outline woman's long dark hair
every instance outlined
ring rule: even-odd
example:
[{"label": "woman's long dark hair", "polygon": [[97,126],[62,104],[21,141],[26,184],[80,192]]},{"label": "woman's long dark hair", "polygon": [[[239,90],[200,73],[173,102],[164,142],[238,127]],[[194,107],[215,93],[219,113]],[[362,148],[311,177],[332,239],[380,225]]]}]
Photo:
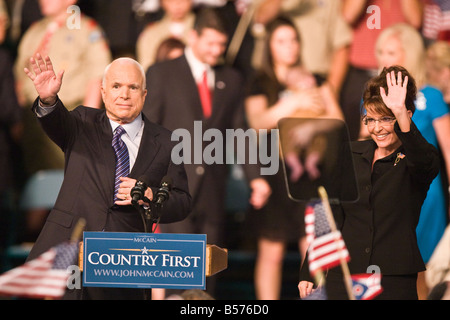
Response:
[{"label": "woman's long dark hair", "polygon": [[[278,28],[282,26],[286,26],[290,27],[295,31],[297,40],[301,45],[300,35],[294,23],[288,18],[283,16],[279,16],[270,22],[266,27],[266,34],[262,58],[261,71],[267,75],[274,80],[277,80],[274,69],[274,65],[272,53],[270,49],[270,43],[272,39],[273,34]],[[300,65],[301,61],[300,56],[300,52],[299,57],[296,65]]]}]

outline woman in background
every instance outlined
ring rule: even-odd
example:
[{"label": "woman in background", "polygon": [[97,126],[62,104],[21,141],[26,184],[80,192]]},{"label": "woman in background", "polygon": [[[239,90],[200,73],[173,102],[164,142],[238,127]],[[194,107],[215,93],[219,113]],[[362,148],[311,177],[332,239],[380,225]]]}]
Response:
[{"label": "woman in background", "polygon": [[428,46],[426,54],[426,70],[427,78],[430,84],[440,89],[444,96],[444,99],[447,104],[450,105],[450,43],[443,41],[438,41]]},{"label": "woman in background", "polygon": [[[245,102],[246,113],[249,126],[255,129],[276,129],[279,119],[287,117],[299,117],[306,114],[310,116],[312,111],[318,117],[322,117],[344,119],[340,108],[329,85],[317,77],[311,82],[311,75],[306,72],[301,73],[297,81],[308,84],[302,89],[296,90],[288,90],[287,81],[291,69],[300,66],[300,49],[301,45],[298,31],[292,22],[286,18],[278,17],[267,26],[264,53],[264,60],[261,69],[250,83],[249,92]],[[288,197],[283,170],[280,169],[276,175],[266,177],[273,191],[266,206],[257,212],[258,230],[258,253],[255,269],[255,286],[257,299],[275,300],[280,298],[283,261],[285,249],[288,243],[298,243],[302,262],[306,249],[304,218],[304,205],[294,201]]]}]

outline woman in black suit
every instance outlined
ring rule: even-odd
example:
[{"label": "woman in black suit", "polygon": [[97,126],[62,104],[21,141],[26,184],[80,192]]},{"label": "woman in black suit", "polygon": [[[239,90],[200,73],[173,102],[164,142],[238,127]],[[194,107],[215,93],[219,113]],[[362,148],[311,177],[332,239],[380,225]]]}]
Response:
[{"label": "woman in black suit", "polygon": [[[364,103],[365,115],[363,119],[372,139],[352,142],[352,150],[359,191],[359,200],[354,203],[343,204],[333,209],[336,220],[350,254],[349,270],[353,274],[368,272],[370,266],[377,266],[382,274],[381,283],[383,290],[377,299],[417,299],[416,281],[418,272],[426,270],[418,248],[415,230],[418,222],[421,207],[431,182],[439,171],[439,157],[436,149],[425,140],[411,120],[415,107],[414,102],[417,89],[414,80],[403,67],[394,66],[383,70],[381,74],[368,82],[364,95]],[[329,299],[348,299],[340,267],[328,270],[326,281],[326,291]],[[311,293],[314,284],[308,281],[300,281],[299,286],[300,296],[305,297]],[[300,280],[307,280],[309,274],[303,268]]]}]

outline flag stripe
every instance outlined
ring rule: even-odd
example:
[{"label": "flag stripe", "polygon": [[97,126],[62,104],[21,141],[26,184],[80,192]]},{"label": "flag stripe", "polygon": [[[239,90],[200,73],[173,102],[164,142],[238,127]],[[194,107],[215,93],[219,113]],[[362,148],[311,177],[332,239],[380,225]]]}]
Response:
[{"label": "flag stripe", "polygon": [[320,270],[322,270],[332,268],[337,266],[340,265],[340,259],[341,255],[337,253],[333,253],[328,255],[320,260],[310,262],[309,267],[310,265],[310,272],[314,275]]},{"label": "flag stripe", "polygon": [[337,241],[333,240],[333,241],[320,246],[315,246],[313,242],[313,244],[312,248],[313,248],[309,256],[310,261],[311,260],[317,260],[327,255],[328,254],[335,252],[342,252],[344,257],[345,255],[347,250],[346,249],[345,244],[342,239]]},{"label": "flag stripe", "polygon": [[422,32],[425,37],[432,39],[436,39],[439,33],[446,30],[450,30],[450,13],[449,9],[442,6],[437,5],[433,4],[431,5],[426,5],[424,9],[424,19]]},{"label": "flag stripe", "polygon": [[76,263],[78,248],[78,244],[72,243],[68,244],[64,243],[56,247],[52,248],[37,258],[28,262],[23,265],[8,271],[0,276],[0,294],[8,296],[19,296],[31,298],[60,298],[64,295],[70,273],[67,271],[67,267]]},{"label": "flag stripe", "polygon": [[34,298],[58,298],[64,295],[65,290],[65,286],[60,288],[36,287],[31,287],[23,288],[12,285],[6,286],[1,290],[4,295],[14,296],[18,296]]},{"label": "flag stripe", "polygon": [[349,261],[350,257],[341,234],[339,230],[331,231],[331,230],[322,201],[314,201],[307,206],[305,212],[305,221],[307,238],[309,242],[308,256],[310,273],[314,275],[320,270],[334,267],[338,265],[343,261]]},{"label": "flag stripe", "polygon": [[[14,283],[18,285],[43,284],[47,286],[60,286],[61,280],[65,280],[67,277],[67,272],[56,271],[51,274],[45,273],[41,273],[31,276],[27,274],[22,274],[21,277],[17,277],[10,280],[9,283]],[[44,279],[43,276],[47,276]]]}]

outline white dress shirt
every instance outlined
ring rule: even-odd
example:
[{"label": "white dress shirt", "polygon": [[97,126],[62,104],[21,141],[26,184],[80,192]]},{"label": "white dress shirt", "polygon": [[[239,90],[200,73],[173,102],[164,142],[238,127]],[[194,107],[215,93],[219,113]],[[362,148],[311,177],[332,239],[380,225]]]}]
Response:
[{"label": "white dress shirt", "polygon": [[[142,114],[139,114],[133,122],[121,125],[125,129],[126,133],[125,133],[120,137],[126,145],[129,153],[130,171],[131,171],[134,165],[139,149],[140,144],[142,137],[144,125],[144,122],[142,118]],[[110,119],[109,120],[112,128],[113,134],[115,129],[120,125]]]},{"label": "white dress shirt", "polygon": [[201,83],[205,69],[207,73],[208,85],[210,89],[214,89],[215,79],[215,75],[214,71],[211,66],[200,61],[194,54],[191,48],[187,47],[185,50],[185,56],[194,78],[196,83]]},{"label": "white dress shirt", "polygon": [[[144,122],[142,118],[142,114],[140,114],[130,123],[122,125],[126,132],[121,137],[128,149],[130,166],[130,172],[134,165],[139,149],[140,144],[142,137],[144,125]],[[38,105],[36,109],[36,114],[38,117],[42,117],[50,113],[54,110],[56,105],[43,107],[41,104],[40,99]],[[119,124],[109,119],[112,129],[112,134],[114,131],[119,125]]]}]

